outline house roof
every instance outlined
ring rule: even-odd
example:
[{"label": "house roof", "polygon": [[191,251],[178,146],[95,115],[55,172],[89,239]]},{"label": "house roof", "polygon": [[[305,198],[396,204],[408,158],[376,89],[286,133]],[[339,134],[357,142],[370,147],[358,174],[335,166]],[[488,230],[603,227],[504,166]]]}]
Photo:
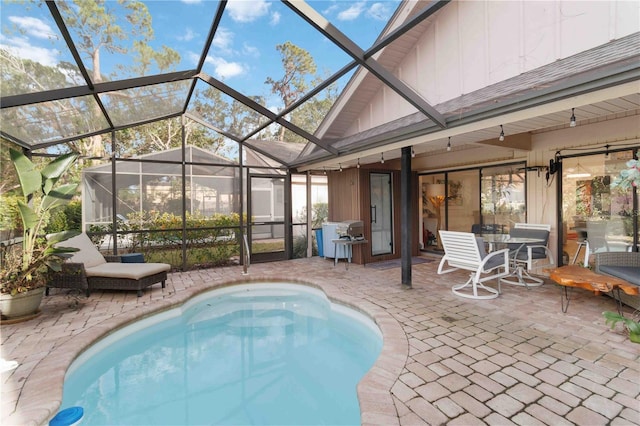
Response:
[{"label": "house roof", "polygon": [[[480,118],[492,117],[560,99],[625,83],[637,81],[640,76],[640,33],[635,33],[625,37],[558,61],[439,104],[434,107],[444,115],[450,128],[461,125]],[[423,114],[417,112],[365,131],[344,137],[336,137],[329,143],[341,152],[351,152],[375,146],[381,146],[400,138],[414,137],[421,134],[436,133],[443,130]],[[358,113],[359,100],[350,100],[339,113],[346,116]],[[342,120],[337,120],[327,129],[326,134],[336,134],[345,133],[346,129]],[[638,94],[621,98],[629,101],[629,106],[638,107]],[[317,158],[326,155],[316,149]],[[561,121],[566,123],[566,117],[562,116]],[[360,92],[356,91],[354,97],[358,97]]]}]

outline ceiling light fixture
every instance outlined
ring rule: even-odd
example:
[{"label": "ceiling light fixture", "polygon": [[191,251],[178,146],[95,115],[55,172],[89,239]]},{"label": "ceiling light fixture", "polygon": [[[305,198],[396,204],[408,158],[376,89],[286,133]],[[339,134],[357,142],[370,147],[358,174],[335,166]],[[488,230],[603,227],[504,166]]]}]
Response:
[{"label": "ceiling light fixture", "polygon": [[450,138],[449,136],[448,141],[446,149],[448,152],[451,151],[451,136]]},{"label": "ceiling light fixture", "polygon": [[327,174],[326,169],[326,167],[324,167],[324,169],[323,174],[326,175]]},{"label": "ceiling light fixture", "polygon": [[570,127],[575,127],[576,125],[576,119],[574,111],[575,109],[576,108],[572,108],[572,114],[570,118]]},{"label": "ceiling light fixture", "polygon": [[411,150],[411,157],[414,158],[415,158],[415,154],[416,156],[414,149],[412,145]]},{"label": "ceiling light fixture", "polygon": [[360,166],[360,162],[358,157],[357,162],[357,167],[359,170]]},{"label": "ceiling light fixture", "polygon": [[583,167],[580,164],[578,158],[577,163],[575,170],[570,173],[569,173],[565,176],[568,178],[587,178],[592,176],[592,174]]},{"label": "ceiling light fixture", "polygon": [[340,162],[339,164],[339,171],[342,172],[343,170]]},{"label": "ceiling light fixture", "polygon": [[381,164],[384,164],[385,160],[384,159],[384,155],[385,154],[381,153]]},{"label": "ceiling light fixture", "polygon": [[504,125],[500,125],[501,131],[499,137],[499,141],[504,141],[505,137],[503,126]]}]

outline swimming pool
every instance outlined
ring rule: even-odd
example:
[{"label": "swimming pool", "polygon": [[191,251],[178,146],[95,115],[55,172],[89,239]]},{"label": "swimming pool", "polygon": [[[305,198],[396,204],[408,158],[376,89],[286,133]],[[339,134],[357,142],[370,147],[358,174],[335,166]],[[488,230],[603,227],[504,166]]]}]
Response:
[{"label": "swimming pool", "polygon": [[121,330],[94,345],[74,362],[66,374],[62,408],[79,405],[84,408],[84,424],[360,424],[360,412],[356,392],[356,384],[374,363],[382,347],[382,335],[371,319],[355,311],[329,301],[322,291],[297,284],[262,283],[230,286],[198,296],[181,307],[153,316]]}]

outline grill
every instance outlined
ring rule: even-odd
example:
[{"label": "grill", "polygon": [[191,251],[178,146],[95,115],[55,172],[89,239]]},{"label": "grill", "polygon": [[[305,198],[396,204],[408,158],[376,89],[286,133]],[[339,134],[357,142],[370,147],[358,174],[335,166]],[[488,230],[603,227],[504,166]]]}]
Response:
[{"label": "grill", "polygon": [[340,239],[359,240],[364,240],[364,226],[363,221],[355,220],[348,220],[339,223],[336,228],[336,232]]}]

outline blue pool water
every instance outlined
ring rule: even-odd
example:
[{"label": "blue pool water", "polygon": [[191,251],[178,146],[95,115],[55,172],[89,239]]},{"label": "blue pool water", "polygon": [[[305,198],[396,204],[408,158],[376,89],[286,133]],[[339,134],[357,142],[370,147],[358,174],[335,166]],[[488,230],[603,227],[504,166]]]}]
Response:
[{"label": "blue pool water", "polygon": [[180,308],[140,321],[99,342],[78,358],[67,372],[61,408],[80,406],[84,408],[82,424],[137,425],[165,424],[182,425],[209,424],[244,425],[361,424],[356,385],[378,357],[382,346],[381,332],[370,319],[352,310],[330,302],[321,291],[300,285],[271,283],[233,286],[198,296]]}]

